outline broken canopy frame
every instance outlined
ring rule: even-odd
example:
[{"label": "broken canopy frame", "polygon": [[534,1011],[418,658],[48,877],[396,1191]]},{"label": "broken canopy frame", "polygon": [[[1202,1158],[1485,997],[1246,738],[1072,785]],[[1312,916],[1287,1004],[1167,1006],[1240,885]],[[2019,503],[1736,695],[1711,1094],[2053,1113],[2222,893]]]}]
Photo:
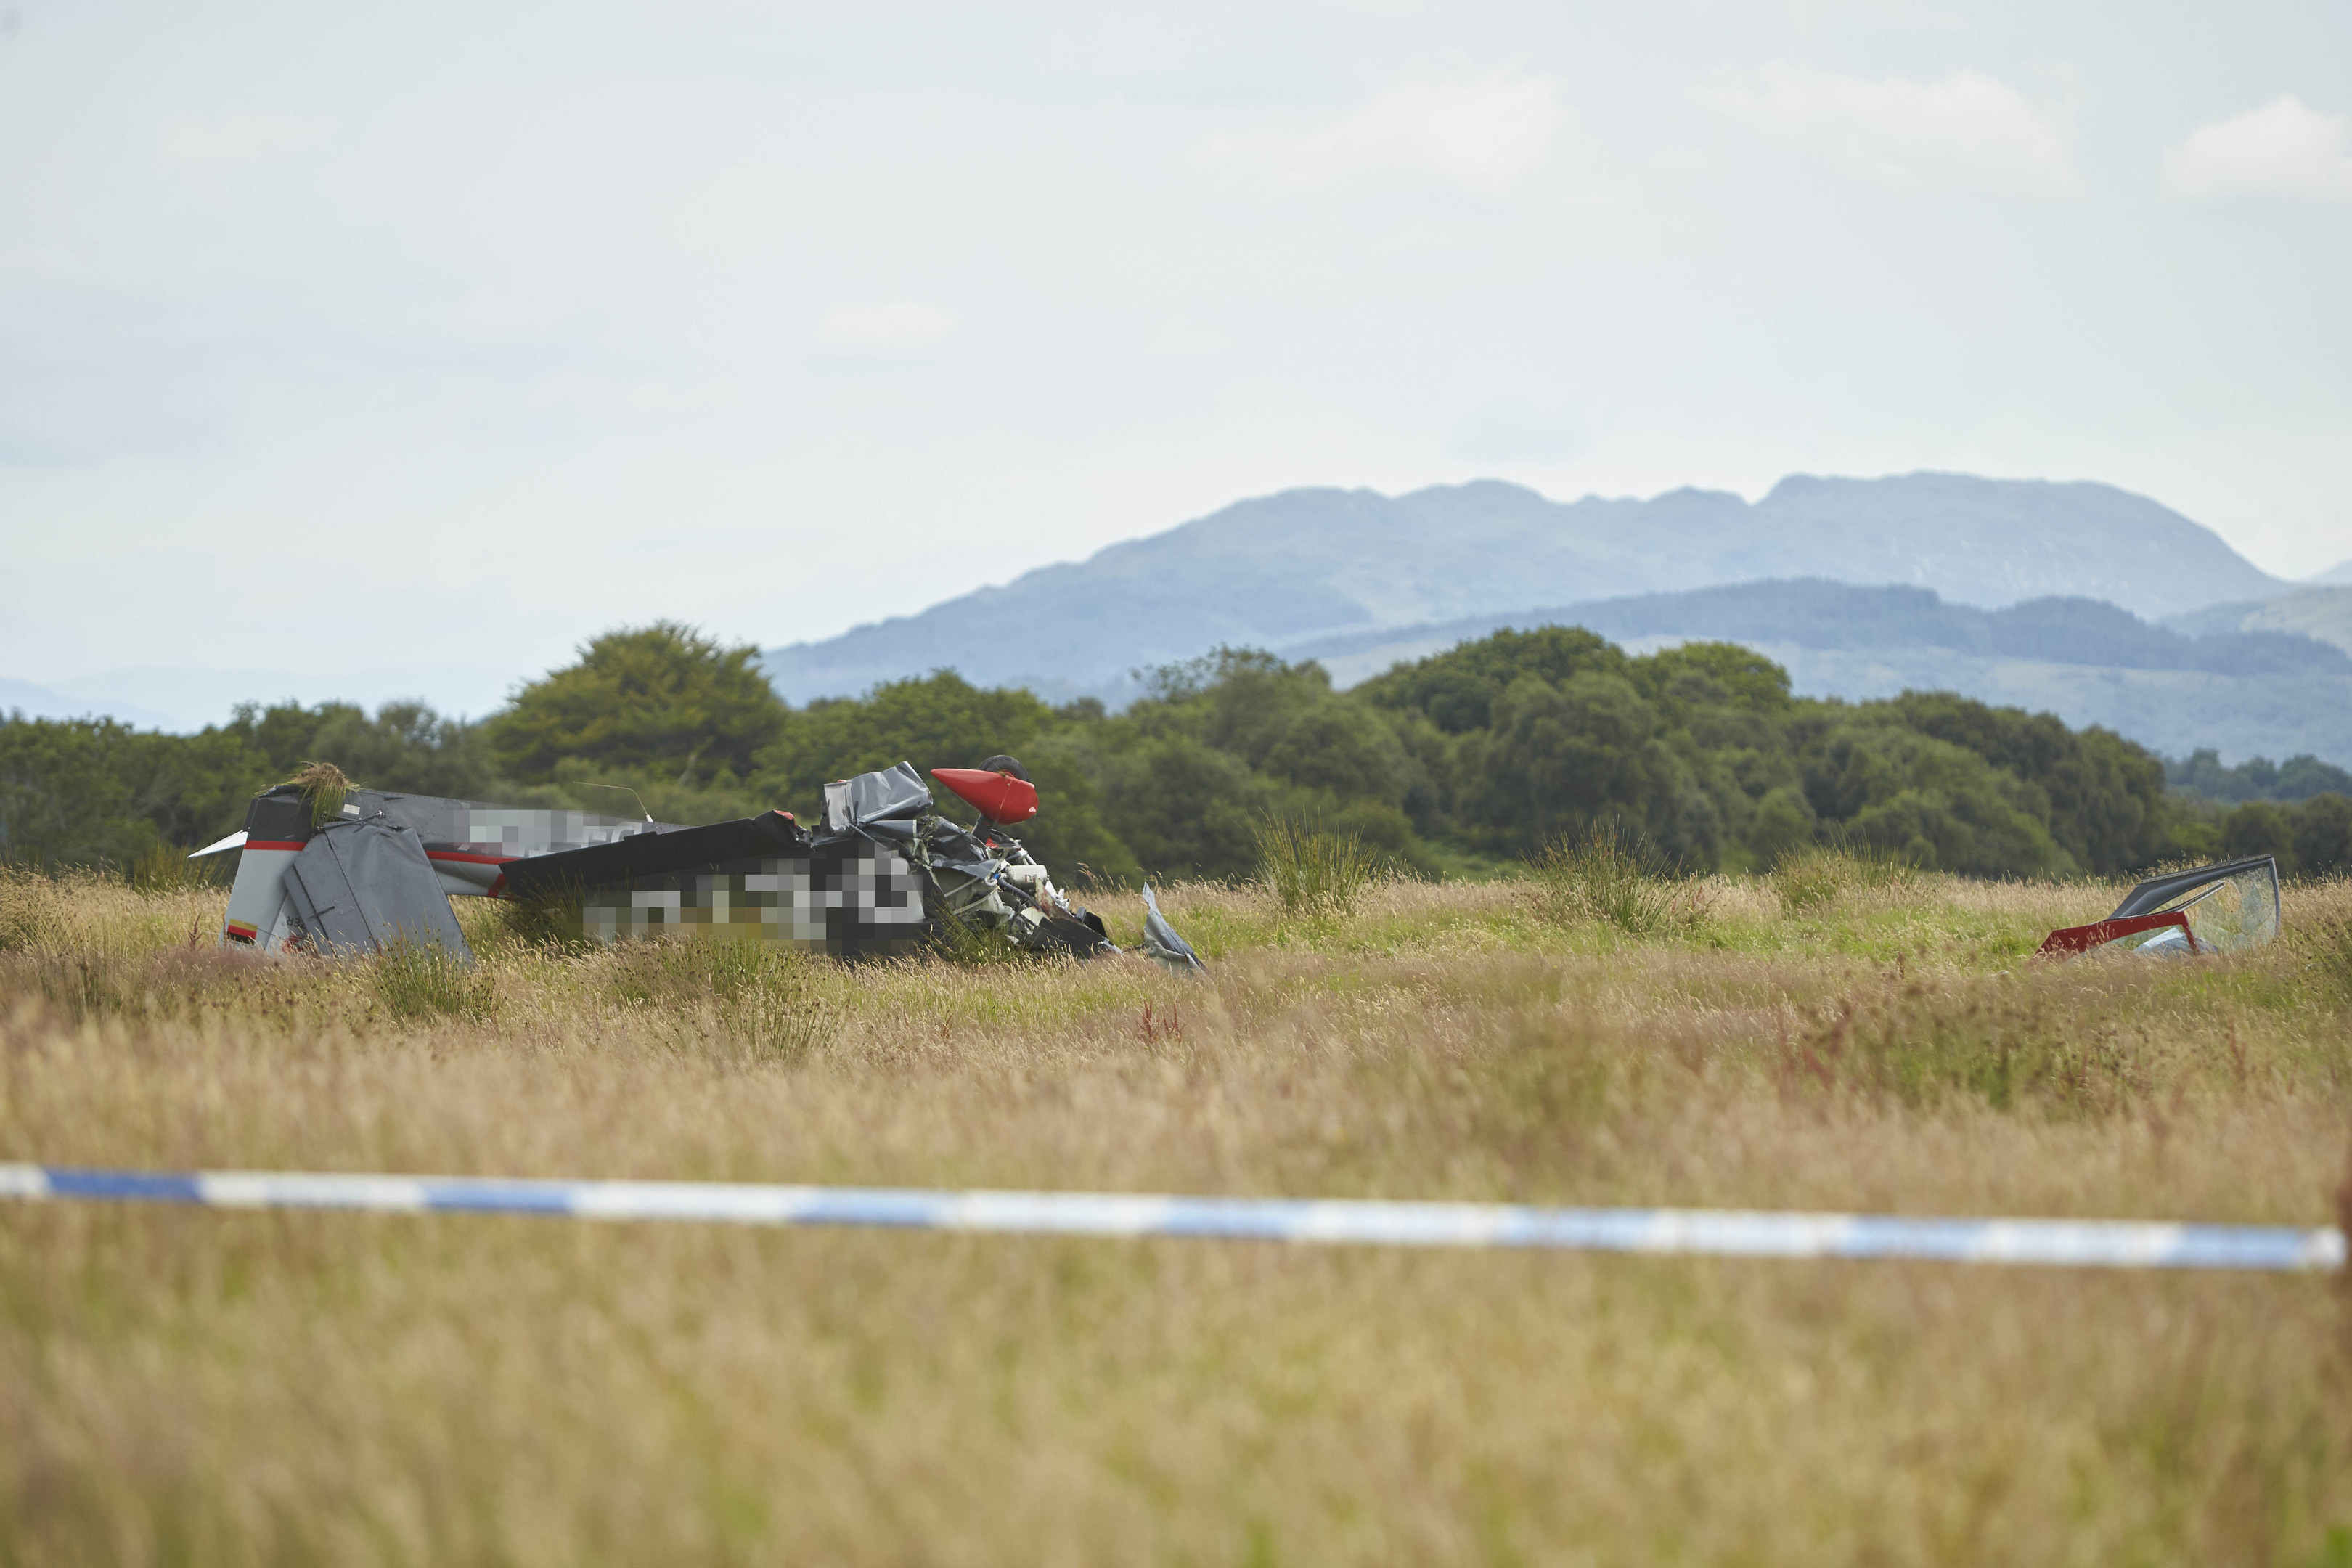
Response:
[{"label": "broken canopy frame", "polygon": [[2151,955],[2234,952],[2275,939],[2282,926],[2278,876],[2274,858],[2262,856],[2209,865],[2149,878],[2137,884],[2106,920],[2051,931],[2039,951],[2043,955],[2065,956],[2112,945]]}]

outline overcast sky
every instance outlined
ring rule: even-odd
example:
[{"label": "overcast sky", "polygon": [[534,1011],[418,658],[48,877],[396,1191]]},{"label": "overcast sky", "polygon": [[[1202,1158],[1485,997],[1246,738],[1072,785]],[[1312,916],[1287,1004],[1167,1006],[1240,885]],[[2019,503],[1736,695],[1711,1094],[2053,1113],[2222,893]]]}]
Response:
[{"label": "overcast sky", "polygon": [[426,695],[475,710],[603,627],[672,616],[763,646],[822,636],[1292,485],[1409,488],[1495,474],[1567,498],[1704,485],[1757,495],[1789,471],[1868,475],[1930,468],[2116,482],[2187,511],[2276,574],[2307,575],[2352,553],[2352,5],[1800,4],[721,5],[206,6],[0,0],[0,676],[52,683],[118,667],[472,669]]}]

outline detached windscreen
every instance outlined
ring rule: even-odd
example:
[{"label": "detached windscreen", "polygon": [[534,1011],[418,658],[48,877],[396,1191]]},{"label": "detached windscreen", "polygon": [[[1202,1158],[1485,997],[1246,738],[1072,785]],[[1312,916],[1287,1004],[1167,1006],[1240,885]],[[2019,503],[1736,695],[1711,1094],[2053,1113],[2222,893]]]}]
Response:
[{"label": "detached windscreen", "polygon": [[[2280,900],[2274,862],[2265,859],[2256,866],[2234,871],[2158,905],[2159,911],[2179,910],[2187,916],[2189,931],[2199,949],[2218,952],[2234,952],[2273,940],[2280,931]],[[2184,948],[2187,944],[2179,927],[2123,942],[2151,950],[2167,942]]]},{"label": "detached windscreen", "polygon": [[2149,954],[2231,953],[2274,940],[2281,929],[2280,897],[2275,860],[2269,856],[2165,873],[2141,881],[2105,921],[2051,932],[2041,952],[2058,956],[2092,951],[2132,951]]}]

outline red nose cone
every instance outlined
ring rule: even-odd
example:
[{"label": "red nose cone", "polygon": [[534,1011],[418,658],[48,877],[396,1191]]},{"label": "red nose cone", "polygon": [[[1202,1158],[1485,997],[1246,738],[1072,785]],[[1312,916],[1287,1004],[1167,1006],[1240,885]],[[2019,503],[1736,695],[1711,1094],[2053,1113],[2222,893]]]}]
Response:
[{"label": "red nose cone", "polygon": [[961,768],[931,769],[931,776],[976,809],[984,820],[1004,825],[1021,822],[1035,816],[1039,803],[1034,785],[1010,773]]}]

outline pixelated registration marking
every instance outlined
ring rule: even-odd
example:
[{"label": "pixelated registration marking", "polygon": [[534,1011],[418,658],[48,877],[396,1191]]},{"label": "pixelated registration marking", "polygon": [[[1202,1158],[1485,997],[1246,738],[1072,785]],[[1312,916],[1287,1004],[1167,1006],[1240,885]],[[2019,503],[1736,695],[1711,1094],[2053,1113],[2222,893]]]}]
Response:
[{"label": "pixelated registration marking", "polygon": [[929,934],[921,879],[909,861],[888,849],[864,846],[837,854],[772,858],[724,865],[705,871],[640,879],[631,887],[590,889],[583,896],[583,934],[607,943],[688,927],[841,952],[890,951],[913,945]]}]

